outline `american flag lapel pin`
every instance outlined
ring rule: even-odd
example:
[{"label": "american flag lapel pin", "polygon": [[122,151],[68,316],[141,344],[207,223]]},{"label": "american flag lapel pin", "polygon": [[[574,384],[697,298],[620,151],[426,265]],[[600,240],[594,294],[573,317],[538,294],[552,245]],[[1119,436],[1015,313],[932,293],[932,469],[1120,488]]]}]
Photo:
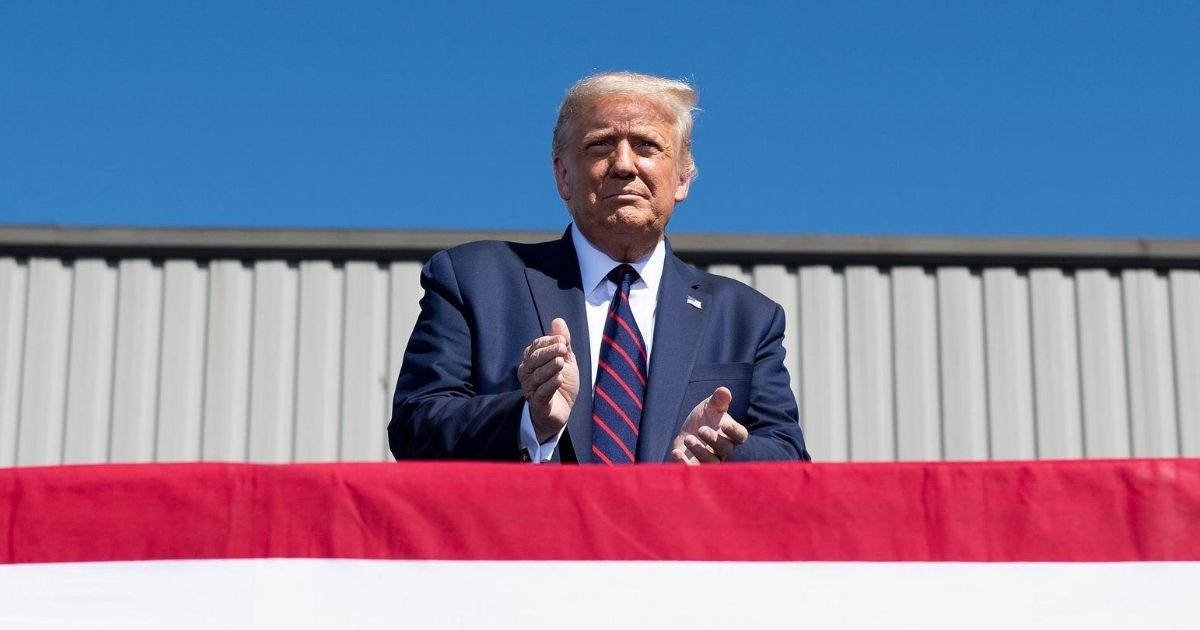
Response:
[{"label": "american flag lapel pin", "polygon": [[694,297],[689,295],[686,299],[688,304],[693,307],[697,309],[702,309],[702,305],[701,301]]}]

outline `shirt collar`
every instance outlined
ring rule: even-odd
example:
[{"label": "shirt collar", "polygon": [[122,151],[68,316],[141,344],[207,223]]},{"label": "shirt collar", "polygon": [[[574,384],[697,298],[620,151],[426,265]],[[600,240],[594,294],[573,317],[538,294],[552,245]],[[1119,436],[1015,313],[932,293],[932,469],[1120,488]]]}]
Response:
[{"label": "shirt collar", "polygon": [[[621,263],[613,259],[592,245],[572,223],[571,234],[578,261],[585,296],[590,296],[605,280],[609,272]],[[643,283],[655,296],[657,294],[665,263],[665,241],[661,238],[653,250],[647,255],[636,261],[630,263],[638,273],[640,277],[639,283]]]}]

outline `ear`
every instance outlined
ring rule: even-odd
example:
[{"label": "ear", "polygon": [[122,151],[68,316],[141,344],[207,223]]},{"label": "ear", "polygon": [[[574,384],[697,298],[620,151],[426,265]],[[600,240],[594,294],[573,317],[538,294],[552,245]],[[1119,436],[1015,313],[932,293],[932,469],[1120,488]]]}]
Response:
[{"label": "ear", "polygon": [[674,198],[676,203],[683,202],[687,196],[690,188],[691,178],[681,172],[680,175],[678,184],[675,190]]},{"label": "ear", "polygon": [[554,155],[552,165],[557,188],[561,198],[565,201],[570,201],[571,194],[566,164],[559,155]]}]

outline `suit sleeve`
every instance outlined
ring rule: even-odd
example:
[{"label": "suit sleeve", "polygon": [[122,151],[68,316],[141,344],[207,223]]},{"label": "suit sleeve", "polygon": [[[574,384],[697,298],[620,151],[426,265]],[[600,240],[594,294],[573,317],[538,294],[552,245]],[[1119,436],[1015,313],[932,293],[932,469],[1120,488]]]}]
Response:
[{"label": "suit sleeve", "polygon": [[388,426],[389,444],[395,459],[518,460],[520,421],[524,400],[519,387],[510,392],[480,394],[473,377],[472,330],[450,255],[440,251],[422,269],[421,282],[424,292],[417,321],[406,350],[394,397],[392,418]]},{"label": "suit sleeve", "polygon": [[772,317],[757,349],[752,376],[751,398],[745,419],[739,419],[746,427],[750,434],[746,442],[734,449],[728,461],[810,461],[798,419],[798,412],[795,397],[791,391],[789,375],[784,363],[785,350],[782,343],[785,326],[785,316],[781,307],[776,303]]}]

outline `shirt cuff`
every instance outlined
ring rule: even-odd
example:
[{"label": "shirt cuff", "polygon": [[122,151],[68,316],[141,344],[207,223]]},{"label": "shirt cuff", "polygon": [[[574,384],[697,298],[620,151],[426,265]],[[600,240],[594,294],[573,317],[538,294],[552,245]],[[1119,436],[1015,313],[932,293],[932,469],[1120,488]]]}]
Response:
[{"label": "shirt cuff", "polygon": [[530,460],[534,463],[545,463],[551,459],[562,434],[562,430],[544,443],[539,443],[534,430],[527,402],[523,404],[520,428],[520,447],[529,453]]}]

